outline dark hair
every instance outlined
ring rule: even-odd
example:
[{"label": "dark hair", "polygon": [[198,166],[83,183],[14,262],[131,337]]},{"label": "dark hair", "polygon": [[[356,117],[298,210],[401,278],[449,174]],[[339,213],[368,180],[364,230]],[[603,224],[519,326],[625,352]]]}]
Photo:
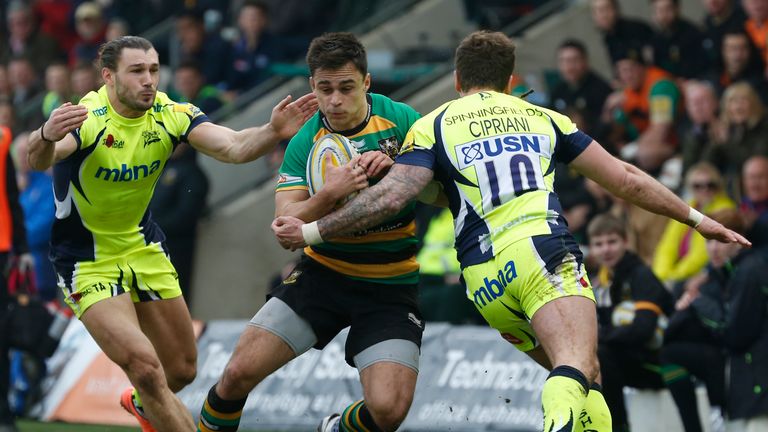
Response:
[{"label": "dark hair", "polygon": [[100,47],[98,55],[98,64],[100,68],[107,68],[111,70],[117,70],[117,64],[124,49],[140,49],[147,51],[154,49],[152,43],[148,40],[144,38],[136,36],[124,36],[117,39],[107,42]]},{"label": "dark hair", "polygon": [[313,39],[310,44],[306,58],[311,76],[319,69],[338,70],[350,62],[364,77],[367,73],[367,57],[365,48],[353,34],[348,32],[335,32],[331,33],[326,33]]},{"label": "dark hair", "polygon": [[588,52],[586,46],[580,41],[576,39],[566,39],[558,46],[558,51],[569,48],[577,50],[582,56],[586,58],[588,56]]},{"label": "dark hair", "polygon": [[241,11],[248,7],[253,7],[259,9],[265,16],[269,16],[270,9],[266,2],[259,0],[245,0],[238,10],[238,13],[243,12]]},{"label": "dark hair", "polygon": [[203,74],[202,69],[200,62],[192,58],[184,58],[178,65],[175,70],[177,71],[183,69],[190,69],[196,72],[201,75]]},{"label": "dark hair", "polygon": [[587,233],[590,240],[598,236],[616,234],[625,240],[627,237],[627,230],[625,222],[617,217],[609,213],[603,213],[594,217],[590,223],[588,224]]},{"label": "dark hair", "polygon": [[500,32],[492,32],[483,30],[472,33],[461,42],[456,50],[455,59],[455,66],[461,90],[466,91],[475,88],[487,88],[500,91],[505,89],[514,70],[515,62],[515,45],[506,35]]},{"label": "dark hair", "polygon": [[[671,0],[674,6],[679,7],[679,0]],[[650,0],[649,3],[652,4],[659,0]]]}]

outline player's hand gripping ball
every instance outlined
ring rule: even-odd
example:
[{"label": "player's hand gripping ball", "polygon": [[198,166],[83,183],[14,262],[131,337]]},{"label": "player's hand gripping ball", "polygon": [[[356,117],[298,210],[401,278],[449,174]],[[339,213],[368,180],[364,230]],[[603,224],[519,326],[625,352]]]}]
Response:
[{"label": "player's hand gripping ball", "polygon": [[[341,166],[347,163],[359,153],[355,146],[345,137],[338,134],[330,133],[321,137],[314,143],[309,155],[306,167],[306,176],[308,184],[310,196],[315,194],[322,188],[326,181],[326,165],[325,158],[328,153],[331,157],[331,162],[333,166]],[[354,192],[339,202],[338,206],[342,205],[353,198],[358,192]]]}]

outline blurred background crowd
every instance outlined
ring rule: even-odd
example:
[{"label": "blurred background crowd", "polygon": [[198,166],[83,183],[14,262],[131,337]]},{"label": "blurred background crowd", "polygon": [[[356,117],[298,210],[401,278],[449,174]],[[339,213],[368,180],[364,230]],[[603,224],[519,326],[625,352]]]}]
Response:
[{"label": "blurred background crowd", "polygon": [[[564,113],[617,157],[640,167],[681,196],[694,208],[745,234],[755,245],[750,251],[710,243],[689,227],[632,206],[561,165],[556,170],[556,187],[571,229],[585,251],[598,303],[600,322],[600,354],[607,399],[614,414],[614,431],[629,430],[622,388],[670,388],[687,431],[701,430],[694,391],[696,383],[705,383],[716,417],[768,421],[768,264],[764,247],[768,238],[768,0],[699,0],[704,19],[694,22],[684,18],[677,0],[646,0],[650,21],[625,17],[617,0],[588,0],[594,27],[598,30],[612,66],[611,71],[595,71],[589,64],[594,47],[576,38],[563,38],[556,51],[556,69],[541,70],[542,83],[519,78],[518,96],[533,88],[530,100]],[[29,171],[24,155],[29,131],[38,128],[56,106],[77,100],[100,87],[100,73],[93,65],[100,44],[126,34],[141,34],[155,43],[162,65],[161,89],[177,101],[194,103],[217,122],[228,117],[289,78],[308,75],[302,60],[310,40],[325,31],[366,31],[359,24],[375,12],[398,7],[381,0],[364,1],[235,0],[231,1],[159,0],[15,0],[0,2],[0,149],[5,182],[0,209],[10,207],[9,240],[0,242],[3,264],[21,256],[32,257],[36,294],[43,301],[57,301],[56,277],[46,256],[54,210],[50,173]],[[159,180],[151,212],[167,234],[173,261],[189,304],[198,221],[207,212],[209,183],[194,151],[181,145]],[[457,323],[481,323],[472,303],[466,300],[453,247],[453,221],[448,211],[421,205],[419,220],[422,307],[427,320]],[[452,47],[433,46],[425,32],[418,44],[387,59],[371,58],[369,63],[390,65],[373,73],[373,91],[391,95],[438,64],[452,61]],[[477,28],[504,29],[552,1],[463,1],[463,13]],[[282,160],[281,148],[270,157],[270,169],[276,169]],[[12,301],[3,288],[0,300]],[[453,34],[456,44],[465,35]]]}]

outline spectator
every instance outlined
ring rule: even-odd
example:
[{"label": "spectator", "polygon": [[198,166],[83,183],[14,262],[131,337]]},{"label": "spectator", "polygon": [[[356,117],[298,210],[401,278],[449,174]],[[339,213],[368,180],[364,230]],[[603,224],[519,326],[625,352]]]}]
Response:
[{"label": "spectator", "polygon": [[94,66],[88,63],[82,63],[75,66],[71,73],[71,88],[74,99],[79,100],[91,91],[95,91],[99,88],[101,80]]},{"label": "spectator", "polygon": [[0,46],[0,63],[7,64],[12,58],[22,56],[31,59],[36,73],[42,74],[48,64],[60,59],[59,48],[55,40],[37,29],[34,15],[32,9],[22,0],[13,0],[8,5],[7,11],[8,33],[7,39]]},{"label": "spectator", "polygon": [[707,60],[707,64],[703,71],[708,74],[711,73],[718,68],[721,60],[722,39],[725,33],[736,31],[744,31],[744,24],[747,18],[742,9],[736,4],[737,0],[702,0],[706,12],[703,25],[703,36],[702,45]]},{"label": "spectator", "polygon": [[768,62],[768,2],[764,0],[742,0],[742,4],[748,18],[744,25],[746,31],[749,35],[752,41],[759,51],[764,65]]},{"label": "spectator", "polygon": [[[722,339],[727,349],[728,381],[726,396],[727,411],[732,422],[728,429],[751,432],[768,430],[768,392],[765,387],[768,382],[768,291],[765,284],[768,279],[768,250],[764,247],[745,249],[709,240],[707,245],[713,270],[709,279],[718,285],[720,292],[725,293],[726,301],[723,308]],[[734,210],[713,215],[716,220],[737,231],[743,222],[738,212]]]},{"label": "spectator", "polygon": [[654,175],[659,175],[663,163],[675,153],[677,142],[674,125],[680,107],[681,95],[671,75],[658,68],[645,65],[638,50],[631,49],[616,54],[617,60],[615,64],[618,77],[623,89],[611,95],[606,102],[606,116],[612,118],[619,137],[625,143],[632,141],[632,145],[621,146],[622,158],[635,161],[637,165]]},{"label": "spectator", "polygon": [[72,27],[71,20],[74,7],[72,0],[37,0],[32,2],[34,15],[38,18],[40,31],[56,40],[60,49],[64,52],[69,52],[78,38]]},{"label": "spectator", "polygon": [[652,12],[652,19],[654,26],[654,31],[651,42],[653,57],[653,64],[678,77],[692,78],[701,74],[706,65],[706,59],[703,52],[702,41],[703,36],[697,27],[687,20],[681,18],[680,13],[679,0],[651,0]]},{"label": "spectator", "polygon": [[592,18],[598,30],[602,35],[612,63],[615,64],[626,51],[630,49],[637,50],[641,55],[646,56],[649,50],[653,33],[651,28],[643,22],[621,17],[617,0],[591,0],[591,6]]},{"label": "spectator", "polygon": [[8,127],[12,131],[15,124],[15,112],[12,104],[10,100],[6,98],[0,98],[0,127]]},{"label": "spectator", "polygon": [[420,264],[419,275],[419,306],[423,313],[423,318],[429,322],[449,322],[455,324],[482,324],[484,321],[477,311],[473,303],[467,301],[466,292],[460,281],[461,270],[454,247],[455,238],[453,218],[449,210],[444,208],[431,219],[423,240],[423,245],[417,255],[417,260]]},{"label": "spectator", "polygon": [[46,69],[45,78],[45,83],[47,92],[44,97],[42,103],[42,111],[44,118],[48,118],[51,112],[56,108],[66,102],[78,102],[72,97],[71,86],[71,80],[68,67],[62,63],[53,63]]},{"label": "spectator", "polygon": [[681,150],[683,161],[683,175],[688,172],[691,166],[700,161],[703,154],[714,144],[720,125],[718,118],[718,99],[714,87],[705,81],[691,81],[686,82],[685,89],[685,103],[686,111],[689,122],[682,133],[681,142]]},{"label": "spectator", "polygon": [[191,103],[199,108],[204,112],[210,115],[222,106],[222,102],[219,96],[219,90],[210,85],[205,85],[205,79],[199,65],[192,60],[188,60],[181,63],[174,73],[173,91],[169,92],[170,96],[175,100],[179,102],[186,102]]},{"label": "spectator", "polygon": [[14,106],[16,115],[16,128],[20,130],[31,130],[43,120],[41,108],[44,93],[35,71],[32,65],[31,59],[24,57],[14,57],[10,62],[8,66],[9,78],[13,91],[12,102]]},{"label": "spectator", "polygon": [[237,24],[239,35],[232,48],[232,60],[227,81],[227,89],[236,92],[242,92],[259,84],[265,80],[271,75],[270,68],[271,63],[282,60],[281,55],[282,50],[277,39],[267,30],[269,15],[269,10],[264,2],[248,0],[242,5],[238,13]]},{"label": "spectator", "polygon": [[12,91],[7,69],[4,64],[0,64],[0,98],[8,98],[12,97]]},{"label": "spectator", "polygon": [[120,18],[114,18],[109,21],[106,28],[105,37],[106,41],[111,41],[130,34],[130,27],[127,21]]},{"label": "spectator", "polygon": [[747,34],[742,30],[728,31],[723,35],[722,46],[722,62],[714,74],[710,75],[709,80],[715,84],[719,95],[731,84],[741,81],[749,82],[760,94],[764,102],[768,99],[768,88],[763,77],[763,64],[758,51],[752,43]]},{"label": "spectator", "polygon": [[753,88],[747,82],[739,82],[728,87],[724,93],[721,102],[721,113],[722,133],[718,138],[717,145],[711,147],[704,153],[703,158],[718,167],[723,174],[726,182],[726,189],[732,197],[740,197],[739,179],[743,164],[752,155],[768,155],[768,119],[766,119],[764,106]]},{"label": "spectator", "polygon": [[592,136],[600,136],[595,133],[599,128],[600,121],[599,116],[606,99],[611,94],[611,89],[608,83],[597,75],[590,67],[587,50],[584,44],[577,40],[570,39],[561,43],[557,52],[557,64],[561,82],[552,89],[550,98],[552,107],[561,112],[572,110],[577,110],[584,115],[584,119],[591,130],[584,129],[585,125],[579,124],[580,128]]},{"label": "spectator", "polygon": [[84,62],[91,63],[97,58],[99,47],[105,42],[106,28],[102,7],[96,1],[85,1],[78,6],[75,12],[75,28],[78,36],[78,40],[72,49],[69,54],[69,64],[73,66],[79,63]]},{"label": "spectator", "polygon": [[[691,227],[671,220],[667,225],[659,243],[655,254],[652,268],[657,277],[670,286],[676,283],[683,282],[701,271],[707,263],[706,240]],[[728,208],[735,208],[735,204],[724,192],[721,176],[715,167],[705,161],[692,166],[686,175],[685,188],[685,196],[689,196],[688,204],[702,213],[707,214]]]},{"label": "spectator", "polygon": [[601,214],[592,220],[588,228],[590,252],[601,266],[597,276],[591,278],[597,304],[599,325],[598,344],[598,354],[603,382],[603,393],[610,409],[614,431],[628,431],[629,427],[623,393],[624,386],[639,388],[664,388],[658,369],[658,351],[661,345],[660,322],[673,312],[673,301],[671,296],[640,258],[627,250],[627,237],[626,228],[622,221],[608,214]]},{"label": "spectator", "polygon": [[742,172],[743,195],[739,209],[745,220],[745,228],[750,238],[754,245],[759,246],[768,245],[768,158],[764,155],[750,157],[745,163]]},{"label": "spectator", "polygon": [[178,273],[180,286],[187,303],[191,304],[190,289],[196,244],[198,222],[205,210],[208,190],[208,179],[198,164],[196,158],[197,152],[186,144],[180,144],[176,148],[157,184],[150,206],[153,217],[166,235],[166,243],[172,263]]},{"label": "spectator", "polygon": [[18,166],[17,176],[20,193],[19,199],[24,215],[24,223],[26,227],[26,235],[30,252],[34,261],[35,280],[39,298],[46,302],[57,298],[57,278],[53,267],[49,259],[49,243],[55,214],[52,178],[50,171],[32,171],[27,161],[27,142],[29,134],[25,132],[17,137],[14,141],[14,149]]},{"label": "spectator", "polygon": [[206,34],[202,14],[196,11],[186,10],[177,16],[175,24],[177,44],[171,46],[171,67],[175,69],[182,61],[194,60],[201,66],[206,84],[210,84],[218,87],[226,81],[231,53],[230,47],[220,36],[213,34]]},{"label": "spectator", "polygon": [[[14,256],[19,257],[19,266],[25,268],[32,267],[32,257],[29,255],[23,220],[23,213],[19,203],[19,197],[14,166],[10,152],[10,147],[12,140],[10,129],[6,127],[0,126],[0,172],[4,173],[0,178],[0,269],[6,269]],[[8,293],[7,279],[3,275],[0,279],[0,324],[3,324],[0,333],[0,396],[0,428],[0,432],[16,432],[15,422],[9,407],[8,395],[10,370],[9,366],[8,341],[9,337],[7,313],[10,299]]]}]

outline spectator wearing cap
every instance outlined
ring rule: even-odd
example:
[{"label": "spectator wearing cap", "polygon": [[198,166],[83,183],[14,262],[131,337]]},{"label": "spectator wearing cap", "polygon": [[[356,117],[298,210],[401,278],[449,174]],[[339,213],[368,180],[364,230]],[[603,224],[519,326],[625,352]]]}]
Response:
[{"label": "spectator wearing cap", "polygon": [[59,48],[55,40],[39,30],[32,9],[24,1],[16,0],[8,3],[7,14],[8,36],[0,44],[0,63],[8,64],[11,58],[23,56],[32,60],[35,73],[42,74],[47,65],[61,57]]},{"label": "spectator wearing cap", "polygon": [[702,34],[695,25],[680,16],[679,0],[651,0],[652,12],[652,19],[654,31],[651,42],[653,57],[653,64],[678,77],[691,78],[698,76],[703,72],[706,63],[701,42]]},{"label": "spectator wearing cap", "polygon": [[75,28],[79,39],[70,52],[69,57],[69,65],[73,66],[78,63],[83,62],[92,62],[97,58],[99,47],[106,41],[105,37],[106,33],[106,23],[104,19],[102,7],[98,3],[91,1],[87,1],[80,4],[75,11]]},{"label": "spectator wearing cap", "polygon": [[592,19],[602,36],[613,65],[628,48],[638,48],[644,56],[646,51],[650,49],[650,44],[653,33],[652,28],[643,22],[626,18],[621,16],[617,0],[590,0]]},{"label": "spectator wearing cap", "polygon": [[681,94],[671,75],[660,68],[645,65],[640,49],[630,48],[617,53],[615,66],[618,78],[623,89],[611,95],[606,102],[604,115],[614,124],[615,136],[619,141],[619,148],[624,143],[633,143],[629,146],[624,145],[621,151],[624,159],[633,161],[640,167],[654,175],[659,174],[663,163],[675,153],[677,145],[677,139],[674,128],[674,123],[681,108]]}]

